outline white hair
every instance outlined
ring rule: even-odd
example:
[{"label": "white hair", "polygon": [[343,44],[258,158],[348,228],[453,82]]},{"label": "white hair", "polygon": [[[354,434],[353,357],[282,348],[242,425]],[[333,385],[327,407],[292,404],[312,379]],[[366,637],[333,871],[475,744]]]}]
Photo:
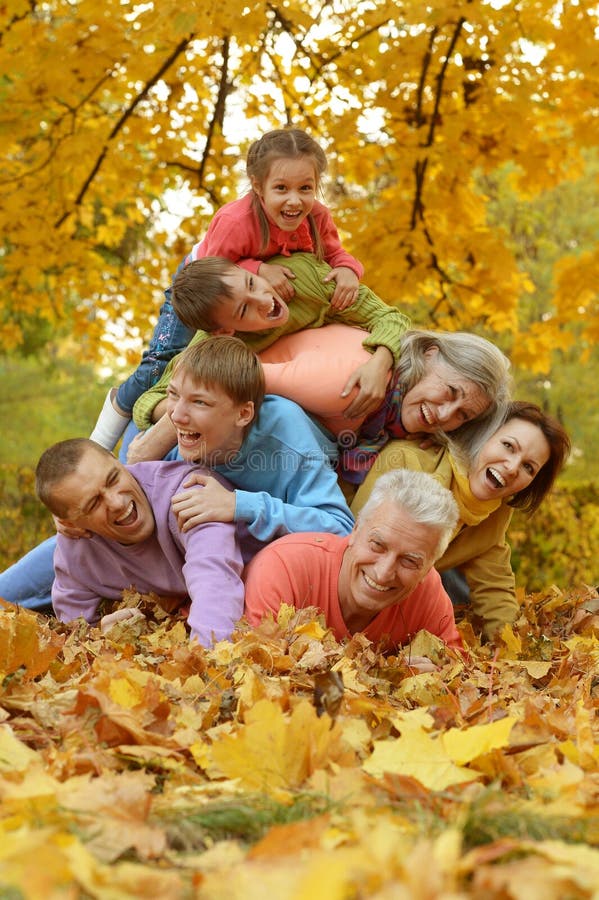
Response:
[{"label": "white hair", "polygon": [[430,474],[406,469],[396,469],[380,476],[376,481],[367,500],[358,515],[357,519],[358,523],[385,502],[392,502],[409,514],[417,524],[429,525],[438,532],[439,537],[434,556],[435,560],[439,559],[445,551],[454,533],[459,517],[458,508],[451,491],[444,487]]}]

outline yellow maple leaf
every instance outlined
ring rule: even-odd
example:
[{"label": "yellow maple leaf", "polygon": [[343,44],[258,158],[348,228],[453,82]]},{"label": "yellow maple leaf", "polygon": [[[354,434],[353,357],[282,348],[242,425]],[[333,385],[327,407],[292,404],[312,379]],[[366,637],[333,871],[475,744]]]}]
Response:
[{"label": "yellow maple leaf", "polygon": [[327,630],[321,626],[317,619],[299,626],[294,629],[294,633],[299,634],[306,635],[317,640],[321,640],[327,632]]},{"label": "yellow maple leaf", "polygon": [[138,684],[134,684],[125,677],[115,679],[111,679],[109,687],[109,697],[116,703],[125,708],[133,708],[143,701],[144,691],[142,687]]},{"label": "yellow maple leaf", "polygon": [[259,701],[246,715],[246,724],[235,734],[222,736],[212,748],[212,760],[222,774],[230,778],[238,778],[244,787],[251,790],[261,790],[271,793],[301,785],[316,769],[325,768],[334,762],[347,765],[353,761],[353,755],[342,740],[341,728],[335,723],[332,727],[329,716],[318,717],[315,708],[306,701],[301,701],[293,710],[290,716],[285,716],[278,704],[265,699]]},{"label": "yellow maple leaf", "polygon": [[362,765],[367,773],[376,777],[382,777],[385,773],[396,774],[413,777],[430,790],[442,790],[451,785],[475,780],[480,777],[478,773],[455,765],[440,739],[431,737],[424,729],[414,728],[395,740],[375,741],[373,754]]},{"label": "yellow maple leaf", "polygon": [[511,731],[517,720],[509,716],[491,723],[472,726],[466,729],[451,728],[441,736],[442,743],[449,757],[456,763],[460,765],[466,764],[479,756],[489,752],[494,749],[505,747],[509,744],[509,738]]},{"label": "yellow maple leaf", "polygon": [[0,771],[4,772],[22,772],[28,769],[32,766],[36,766],[40,764],[40,760],[37,754],[18,739],[9,724],[0,724]]}]

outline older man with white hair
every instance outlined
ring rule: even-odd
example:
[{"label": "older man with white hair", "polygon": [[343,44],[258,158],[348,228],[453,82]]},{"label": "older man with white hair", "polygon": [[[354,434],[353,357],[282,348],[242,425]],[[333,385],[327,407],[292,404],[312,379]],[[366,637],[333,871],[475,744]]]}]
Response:
[{"label": "older man with white hair", "polygon": [[323,611],[327,624],[339,640],[361,631],[373,642],[384,641],[389,650],[405,644],[422,628],[441,638],[448,646],[463,650],[460,636],[456,628],[452,605],[433,564],[444,552],[457,524],[458,512],[453,495],[430,475],[404,469],[387,473],[378,480],[350,535],[345,537],[322,533],[293,534],[281,538],[260,551],[246,569],[246,618],[255,626],[268,612],[276,616],[282,602],[299,608],[318,607]]}]

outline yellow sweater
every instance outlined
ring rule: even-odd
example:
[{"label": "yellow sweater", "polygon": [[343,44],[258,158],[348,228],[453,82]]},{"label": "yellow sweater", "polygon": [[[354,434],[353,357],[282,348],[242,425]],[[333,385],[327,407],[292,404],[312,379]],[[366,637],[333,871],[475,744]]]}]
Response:
[{"label": "yellow sweater", "polygon": [[401,467],[430,473],[444,486],[452,490],[460,512],[460,520],[457,532],[444,554],[435,564],[439,572],[456,567],[462,571],[469,585],[472,607],[476,615],[483,620],[483,635],[490,639],[503,624],[514,622],[520,610],[515,595],[515,581],[510,560],[510,548],[506,539],[506,533],[512,514],[512,508],[496,501],[482,502],[476,500],[469,491],[466,479],[457,472],[453,459],[445,448],[433,447],[422,450],[415,441],[400,440],[391,442],[382,450],[364,482],[358,490],[351,504],[352,513],[357,514],[370,495],[374,482],[384,473]]}]

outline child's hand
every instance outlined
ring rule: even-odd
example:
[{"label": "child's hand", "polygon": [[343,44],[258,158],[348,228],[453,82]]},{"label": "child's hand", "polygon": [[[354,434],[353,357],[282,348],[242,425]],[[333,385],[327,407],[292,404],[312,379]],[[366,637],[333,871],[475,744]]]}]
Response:
[{"label": "child's hand", "polygon": [[345,309],[354,303],[358,296],[359,286],[359,281],[356,275],[351,269],[342,266],[331,269],[327,276],[323,279],[325,283],[335,280],[336,284],[330,303],[332,307],[341,311]]},{"label": "child's hand", "polygon": [[164,415],[155,425],[147,430],[136,435],[131,442],[127,450],[127,465],[148,460],[160,460],[177,444],[177,434],[168,417]]},{"label": "child's hand", "polygon": [[[209,522],[233,522],[235,511],[235,494],[224,487],[213,477],[194,471],[183,485],[187,489],[173,496],[171,503],[181,531],[185,532],[197,525]],[[202,485],[202,491],[192,487],[194,485]]]},{"label": "child's hand", "polygon": [[92,532],[78,527],[65,520],[63,520],[53,515],[52,516],[56,530],[60,534],[72,539],[89,538],[92,536]]},{"label": "child's hand", "polygon": [[342,397],[348,396],[355,387],[359,385],[359,391],[344,411],[344,416],[349,419],[365,418],[381,406],[385,398],[390,371],[393,361],[392,353],[385,347],[379,346],[369,361],[356,369],[349,378],[341,394]]},{"label": "child's hand", "polygon": [[295,290],[290,280],[295,278],[293,271],[285,266],[274,264],[266,264],[262,263],[259,268],[258,274],[270,283],[276,293],[277,298],[287,302],[293,298]]}]

